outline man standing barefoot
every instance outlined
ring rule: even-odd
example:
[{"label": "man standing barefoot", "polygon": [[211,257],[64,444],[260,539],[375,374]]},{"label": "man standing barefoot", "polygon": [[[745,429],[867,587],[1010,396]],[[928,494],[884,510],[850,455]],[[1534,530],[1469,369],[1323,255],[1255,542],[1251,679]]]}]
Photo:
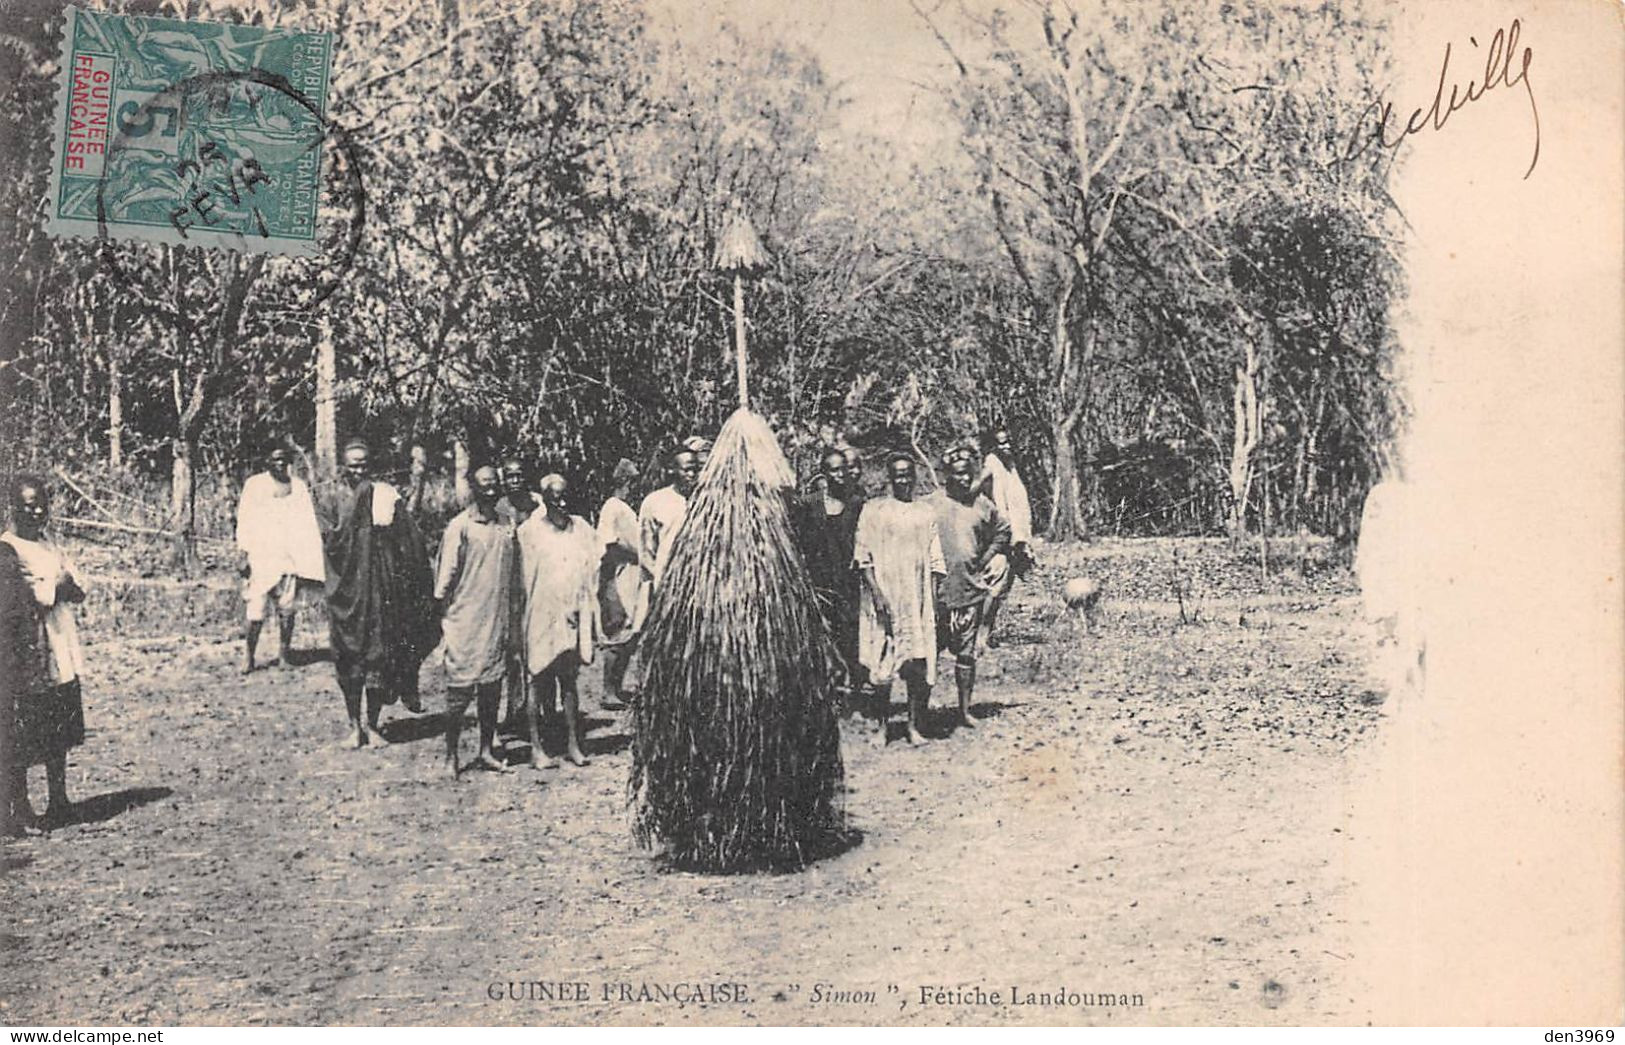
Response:
[{"label": "man standing barefoot", "polygon": [[975,728],[969,712],[975,681],[977,639],[986,605],[1004,583],[1008,564],[1002,555],[1010,545],[1011,530],[990,500],[976,490],[976,474],[969,452],[953,452],[946,461],[946,488],[931,496],[946,566],[937,612],[938,647],[954,653],[960,727]]},{"label": "man standing barefoot", "polygon": [[580,747],[578,676],[581,666],[592,660],[597,577],[601,558],[596,530],[581,517],[566,512],[568,486],[564,477],[552,473],[541,482],[541,494],[545,510],[536,512],[519,528],[518,537],[525,604],[524,638],[527,662],[535,669],[528,709],[530,715],[533,765],[541,764],[541,736],[536,703],[545,702],[549,720],[554,718],[558,704],[562,704],[567,759],[577,767],[589,764]]},{"label": "man standing barefoot", "polygon": [[386,742],[377,729],[382,706],[400,699],[414,712],[422,711],[418,698],[418,670],[441,636],[432,598],[433,579],[423,541],[400,494],[387,483],[372,481],[370,447],[362,440],[352,439],[343,449],[341,485],[328,509],[324,529],[327,563],[327,602],[334,663],[352,732],[345,745],[351,748]]},{"label": "man standing barefoot", "polygon": [[987,451],[978,485],[979,490],[990,498],[1000,515],[1008,522],[1011,532],[1007,569],[1000,571],[996,562],[994,568],[1003,578],[988,600],[984,625],[988,649],[998,648],[1001,640],[996,633],[997,616],[1016,578],[1026,576],[1033,565],[1030,547],[1032,536],[1032,522],[1029,495],[1016,467],[1012,442],[1008,430],[1001,427],[989,431],[985,440]]},{"label": "man standing barefoot", "polygon": [[297,595],[301,588],[325,583],[322,539],[311,494],[305,482],[290,472],[291,452],[286,445],[277,444],[268,451],[265,471],[249,476],[242,489],[237,512],[236,542],[244,557],[243,571],[246,612],[244,674],[255,670],[257,642],[270,607],[275,603],[279,628],[279,657],[288,666]]},{"label": "man standing barefoot", "polygon": [[479,727],[479,753],[473,766],[503,772],[508,768],[494,755],[493,748],[504,679],[508,665],[515,548],[514,525],[500,516],[497,505],[502,492],[496,471],[487,465],[476,469],[471,477],[472,504],[448,523],[439,553],[434,596],[442,607],[442,641],[447,677],[445,760],[455,780],[460,771],[458,749],[464,713],[471,702],[476,704]]},{"label": "man standing barefoot", "polygon": [[904,679],[907,693],[908,741],[915,744],[923,741],[919,727],[935,677],[935,588],[945,570],[942,546],[937,535],[935,514],[929,504],[915,499],[915,462],[909,455],[898,453],[887,462],[890,496],[868,501],[861,510],[854,541],[854,559],[863,579],[864,597],[860,599],[858,658],[878,693],[881,744],[885,743],[889,721],[891,679],[895,675]]},{"label": "man standing barefoot", "polygon": [[793,518],[797,542],[808,570],[819,605],[841,657],[849,693],[855,698],[868,687],[857,654],[859,621],[860,580],[854,562],[855,536],[863,505],[842,449],[827,447],[820,458],[824,488],[797,506]]},{"label": "man standing barefoot", "polygon": [[597,530],[602,553],[598,584],[600,634],[599,641],[603,648],[605,705],[606,710],[619,710],[625,706],[624,682],[630,658],[636,646],[634,619],[641,580],[639,561],[641,537],[637,512],[631,507],[632,488],[638,476],[637,467],[630,461],[622,457],[613,471],[614,489],[601,510]]}]

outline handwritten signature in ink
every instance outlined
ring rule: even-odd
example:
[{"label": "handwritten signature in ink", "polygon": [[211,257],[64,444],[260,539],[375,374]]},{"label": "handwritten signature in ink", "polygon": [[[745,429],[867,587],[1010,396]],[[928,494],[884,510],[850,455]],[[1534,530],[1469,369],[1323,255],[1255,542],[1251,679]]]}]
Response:
[{"label": "handwritten signature in ink", "polygon": [[[1529,74],[1533,56],[1532,48],[1527,46],[1518,52],[1521,20],[1514,18],[1507,29],[1497,29],[1484,52],[1484,71],[1481,79],[1468,78],[1463,84],[1451,76],[1452,45],[1446,43],[1435,94],[1428,108],[1415,108],[1401,127],[1395,123],[1395,105],[1380,95],[1363,111],[1346,156],[1351,161],[1376,146],[1393,151],[1410,136],[1428,129],[1442,130],[1453,113],[1478,100],[1497,87],[1512,88],[1522,85],[1529,102],[1533,124],[1533,149],[1529,165],[1522,177],[1527,180],[1539,160],[1541,139],[1539,112]],[[1475,36],[1468,39],[1476,49],[1480,46]]]}]

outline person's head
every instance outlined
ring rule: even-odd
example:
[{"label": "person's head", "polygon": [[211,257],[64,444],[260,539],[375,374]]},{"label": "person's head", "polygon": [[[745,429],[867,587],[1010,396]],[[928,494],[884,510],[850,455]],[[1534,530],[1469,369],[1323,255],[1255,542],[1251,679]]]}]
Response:
[{"label": "person's head", "polygon": [[493,510],[502,493],[502,485],[497,469],[489,465],[482,465],[474,469],[470,477],[470,490],[474,501],[478,507],[487,512]]},{"label": "person's head", "polygon": [[846,455],[840,448],[829,448],[824,451],[821,460],[821,470],[826,482],[828,491],[832,494],[843,494],[847,491],[851,476]]},{"label": "person's head", "polygon": [[638,468],[633,462],[624,457],[619,459],[612,472],[612,479],[613,489],[617,492],[628,492],[639,476]]},{"label": "person's head", "polygon": [[511,497],[517,497],[527,492],[528,484],[525,464],[516,456],[510,456],[503,459],[500,466],[499,479],[502,491]]},{"label": "person's head", "polygon": [[682,441],[681,446],[694,454],[701,469],[708,459],[712,446],[711,441],[698,435],[693,435]]},{"label": "person's head", "polygon": [[700,469],[698,453],[681,444],[673,453],[670,460],[670,468],[672,483],[679,493],[686,497],[692,492],[697,481]]},{"label": "person's head", "polygon": [[568,482],[560,473],[551,473],[543,479],[540,485],[540,494],[549,516],[556,520],[567,515],[566,502],[568,494]]},{"label": "person's head", "polygon": [[995,454],[1001,461],[1007,465],[1011,463],[1013,454],[1013,445],[1008,430],[1002,426],[989,430],[984,439],[987,450]]},{"label": "person's head", "polygon": [[14,529],[19,537],[28,540],[36,540],[41,536],[49,521],[50,507],[50,491],[43,479],[34,475],[20,475],[14,480],[11,490],[11,511]]},{"label": "person's head", "polygon": [[342,451],[341,474],[345,482],[353,487],[368,479],[371,473],[371,451],[369,445],[363,440],[358,438],[349,440]]},{"label": "person's head", "polygon": [[976,478],[975,468],[970,453],[963,451],[949,454],[945,459],[946,485],[949,494],[957,499],[965,499],[969,494]]},{"label": "person's head", "polygon": [[266,458],[267,470],[271,476],[279,482],[285,483],[289,481],[292,458],[292,452],[284,442],[270,445]]},{"label": "person's head", "polygon": [[889,458],[887,468],[888,485],[894,498],[901,501],[913,500],[916,474],[916,466],[913,457],[905,453],[895,453]]}]

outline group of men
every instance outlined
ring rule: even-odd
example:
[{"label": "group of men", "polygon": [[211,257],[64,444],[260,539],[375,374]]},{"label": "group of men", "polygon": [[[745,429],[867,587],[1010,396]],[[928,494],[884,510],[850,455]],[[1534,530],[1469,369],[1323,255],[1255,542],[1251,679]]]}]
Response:
[{"label": "group of men", "polygon": [[[508,767],[496,748],[502,727],[529,740],[524,766],[552,768],[548,739],[572,765],[585,765],[578,681],[581,668],[603,655],[606,709],[625,707],[627,670],[710,445],[696,436],[676,445],[665,458],[666,482],[630,507],[639,469],[622,458],[596,525],[569,511],[570,483],[562,474],[548,474],[533,490],[520,460],[478,465],[468,474],[468,503],[449,523],[432,557],[401,492],[373,475],[371,447],[357,439],[344,446],[338,485],[319,501],[291,470],[291,449],[278,444],[267,455],[266,469],[246,482],[239,505],[238,542],[244,554],[245,671],[253,671],[262,624],[275,606],[284,661],[293,635],[293,615],[300,588],[321,586],[327,602],[333,658],[349,721],[347,747],[380,743],[379,712],[396,701],[419,713],[418,671],[432,650],[441,649],[446,672],[446,763],[455,777],[461,773],[460,738],[465,712],[473,705],[479,725],[479,750],[469,767],[503,771]],[[1011,463],[1008,433],[991,432],[981,471],[968,447],[945,455],[945,487],[928,497],[917,496],[916,460],[896,453],[887,462],[887,495],[865,503],[849,450],[824,454],[815,494],[795,507],[796,532],[816,593],[844,663],[848,692],[879,697],[882,738],[889,719],[891,679],[902,678],[908,694],[908,740],[917,743],[940,649],[955,655],[959,723],[970,727],[978,640],[997,645],[992,625],[1014,576],[1026,571],[1031,524],[1025,489]]]},{"label": "group of men", "polygon": [[796,533],[817,595],[848,671],[849,690],[855,695],[871,694],[878,706],[879,735],[883,744],[889,732],[892,679],[902,679],[906,694],[907,740],[919,744],[924,738],[920,728],[935,680],[938,654],[945,650],[954,655],[959,727],[974,728],[972,707],[979,645],[997,646],[996,618],[1014,580],[1030,569],[1031,513],[1026,490],[1014,466],[1008,431],[989,432],[980,471],[971,448],[959,446],[944,454],[944,486],[925,497],[919,496],[916,457],[900,451],[887,457],[885,496],[863,501],[849,453],[834,448],[821,458],[821,490],[796,510]]},{"label": "group of men", "polygon": [[689,441],[671,458],[671,482],[645,497],[639,513],[627,504],[639,470],[623,458],[614,470],[615,487],[596,526],[569,512],[570,486],[565,476],[550,473],[533,490],[520,460],[474,467],[468,477],[468,504],[450,520],[432,557],[402,492],[373,474],[371,447],[353,439],[343,450],[338,484],[319,499],[291,470],[291,450],[279,444],[267,453],[266,468],[246,481],[239,503],[237,534],[246,607],[244,672],[254,672],[261,630],[274,605],[286,662],[300,588],[321,588],[326,598],[333,658],[349,721],[346,746],[357,748],[385,742],[378,725],[382,708],[398,701],[415,714],[425,710],[418,694],[418,669],[433,650],[440,649],[446,674],[446,761],[455,777],[463,771],[460,742],[464,714],[473,704],[479,725],[478,753],[468,766],[504,772],[508,767],[496,748],[502,724],[529,739],[528,767],[551,768],[558,764],[545,750],[544,719],[570,764],[585,766],[577,674],[603,650],[610,708],[622,706],[627,663],[697,474],[704,442]]}]

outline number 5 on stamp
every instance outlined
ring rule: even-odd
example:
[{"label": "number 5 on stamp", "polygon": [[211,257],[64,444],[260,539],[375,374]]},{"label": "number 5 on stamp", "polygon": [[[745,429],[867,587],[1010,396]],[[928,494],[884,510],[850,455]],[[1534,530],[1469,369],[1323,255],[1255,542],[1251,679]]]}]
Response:
[{"label": "number 5 on stamp", "polygon": [[329,33],[90,12],[70,7],[66,11],[55,135],[48,231],[56,235],[132,240],[300,256],[318,256],[317,221],[332,45]]}]

